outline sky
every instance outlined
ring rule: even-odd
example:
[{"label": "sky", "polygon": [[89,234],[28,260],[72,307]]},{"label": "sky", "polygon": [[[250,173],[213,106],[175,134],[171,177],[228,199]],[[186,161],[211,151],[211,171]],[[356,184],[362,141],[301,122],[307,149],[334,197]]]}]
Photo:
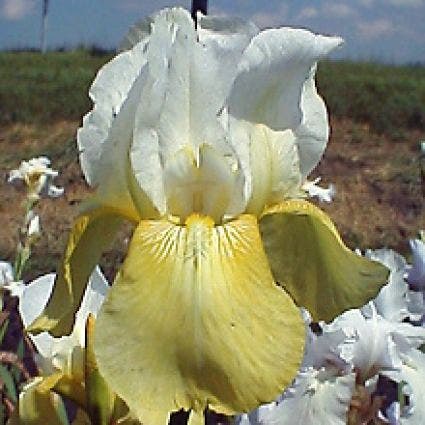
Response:
[{"label": "sky", "polygon": [[[318,33],[342,36],[345,40],[343,47],[334,54],[334,58],[347,58],[355,60],[372,60],[390,63],[425,63],[425,0],[262,0],[209,0],[209,14],[239,16],[253,21],[262,28],[285,26],[303,27]],[[107,48],[115,48],[133,23],[163,7],[176,5],[190,8],[192,2],[188,0],[50,0],[48,20],[47,48],[67,47],[71,48],[81,44],[90,45],[94,44]],[[0,49],[39,47],[42,0],[0,0]]]}]

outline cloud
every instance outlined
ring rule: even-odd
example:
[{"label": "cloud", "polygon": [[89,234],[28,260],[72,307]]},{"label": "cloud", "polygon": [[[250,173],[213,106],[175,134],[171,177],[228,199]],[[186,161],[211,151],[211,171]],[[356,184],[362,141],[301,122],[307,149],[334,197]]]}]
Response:
[{"label": "cloud", "polygon": [[378,19],[373,21],[367,22],[357,22],[357,29],[359,34],[362,38],[371,39],[385,36],[389,35],[394,32],[394,27],[391,21],[387,19]]},{"label": "cloud", "polygon": [[356,11],[348,5],[344,3],[336,2],[332,1],[328,1],[323,4],[323,9],[324,13],[328,14],[334,17],[341,18],[347,18],[356,15]]},{"label": "cloud", "polygon": [[3,4],[1,6],[1,14],[5,19],[14,21],[19,20],[31,13],[34,8],[35,4],[34,0],[3,0]]},{"label": "cloud", "polygon": [[308,19],[316,17],[318,14],[318,12],[316,8],[312,7],[306,7],[302,9],[297,16],[296,20]]}]

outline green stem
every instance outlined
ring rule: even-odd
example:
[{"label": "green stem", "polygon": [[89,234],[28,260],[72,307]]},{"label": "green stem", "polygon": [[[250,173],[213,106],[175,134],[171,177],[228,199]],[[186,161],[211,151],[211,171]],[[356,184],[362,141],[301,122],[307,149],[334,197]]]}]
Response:
[{"label": "green stem", "polygon": [[28,194],[26,199],[24,203],[24,218],[23,222],[18,231],[18,241],[16,250],[16,254],[13,267],[14,271],[14,279],[17,281],[21,280],[23,272],[25,268],[26,264],[29,259],[31,255],[31,246],[34,242],[28,236],[28,222],[27,218],[30,213],[37,203],[39,199],[33,197]]}]

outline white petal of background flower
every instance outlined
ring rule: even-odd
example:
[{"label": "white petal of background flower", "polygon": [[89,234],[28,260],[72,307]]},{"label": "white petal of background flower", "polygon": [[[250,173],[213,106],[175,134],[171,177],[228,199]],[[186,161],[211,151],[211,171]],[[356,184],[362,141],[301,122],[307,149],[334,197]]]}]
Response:
[{"label": "white petal of background flower", "polygon": [[324,202],[331,203],[336,193],[334,185],[330,184],[327,189],[321,187],[317,185],[322,179],[319,177],[312,181],[307,181],[303,184],[302,189],[306,191],[310,197],[317,197],[320,202]]},{"label": "white petal of background flower", "polygon": [[[74,350],[78,351],[85,346],[85,323],[89,313],[96,315],[101,305],[109,287],[99,268],[96,267],[91,276],[79,310],[77,313],[74,328],[70,336],[66,336],[59,338],[55,338],[46,332],[34,336],[29,334],[40,355],[39,361],[39,365],[46,374],[55,368],[70,373],[76,369],[82,374],[82,364],[74,365],[72,364],[76,357]],[[21,296],[18,308],[25,328],[37,317],[41,314],[49,298],[53,288],[56,276],[53,272],[38,278],[26,285]]]},{"label": "white petal of background flower", "polygon": [[346,334],[350,344],[344,345],[340,355],[345,361],[350,362],[359,373],[361,378],[365,380],[369,379],[381,370],[391,370],[398,369],[401,364],[396,345],[392,337],[392,324],[378,315],[371,303],[371,317],[365,317],[360,310],[350,310],[335,319],[332,325],[336,327],[340,327]]},{"label": "white petal of background flower", "polygon": [[8,262],[2,261],[0,261],[0,287],[2,287],[11,282],[14,280],[14,273],[12,265]]},{"label": "white petal of background flower", "polygon": [[403,391],[408,397],[408,404],[401,410],[400,421],[400,425],[423,425],[425,422],[425,394],[424,390],[425,374],[425,354],[418,350],[413,350],[407,355],[403,356],[403,364],[399,373],[388,374],[397,381],[406,383]]},{"label": "white petal of background flower", "polygon": [[425,242],[419,239],[409,241],[412,254],[412,267],[408,272],[407,279],[410,285],[416,289],[420,290],[425,291]]},{"label": "white petal of background flower", "polygon": [[355,374],[353,373],[342,376],[334,375],[325,369],[319,370],[309,369],[299,373],[293,385],[286,390],[281,401],[275,404],[269,404],[265,408],[261,407],[259,413],[252,412],[240,423],[252,425],[315,425],[319,424],[334,425],[346,425],[346,418],[355,384]]},{"label": "white petal of background flower", "polygon": [[41,234],[40,219],[39,215],[36,215],[30,219],[28,226],[28,230],[27,233],[28,237],[32,238],[36,238],[40,236]]},{"label": "white petal of background flower", "polygon": [[63,187],[59,187],[52,184],[50,184],[47,189],[47,195],[52,198],[56,198],[61,196],[64,194],[64,190],[65,190]]},{"label": "white petal of background flower", "polygon": [[351,371],[351,362],[341,356],[341,353],[344,349],[345,345],[353,343],[354,339],[349,339],[343,329],[331,324],[322,326],[321,334],[317,335],[308,328],[305,351],[305,355],[302,364],[302,368],[315,367],[313,368],[319,369],[323,367],[331,367],[343,371]]},{"label": "white petal of background flower", "polygon": [[[37,317],[41,314],[48,300],[54,285],[56,275],[53,273],[45,275],[38,278],[26,285],[19,301],[18,309],[23,322],[24,327],[26,327]],[[44,357],[49,357],[51,354],[51,345],[54,338],[45,332],[36,336],[30,335],[30,336],[40,354]]]},{"label": "white petal of background flower", "polygon": [[16,281],[14,278],[14,271],[13,266],[9,263],[4,261],[0,261],[0,289],[4,289],[8,291],[12,297],[19,297],[21,296],[25,286],[22,281]]},{"label": "white petal of background flower", "polygon": [[376,298],[373,301],[379,315],[390,321],[400,322],[404,319],[409,316],[408,305],[408,296],[409,288],[404,279],[405,270],[407,264],[405,259],[399,254],[392,250],[386,249],[381,249],[377,250],[367,250],[365,256],[370,259],[381,263],[391,270],[388,280],[388,284],[383,287]]}]

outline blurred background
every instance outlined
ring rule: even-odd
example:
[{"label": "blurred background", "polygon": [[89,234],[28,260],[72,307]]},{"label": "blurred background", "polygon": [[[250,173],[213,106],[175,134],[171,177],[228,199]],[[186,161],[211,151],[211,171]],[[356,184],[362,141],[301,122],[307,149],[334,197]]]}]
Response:
[{"label": "blurred background", "polygon": [[[332,131],[328,149],[321,163],[312,177],[321,176],[324,186],[332,182],[336,187],[336,198],[332,204],[321,205],[334,219],[346,242],[351,248],[390,247],[409,255],[407,239],[415,237],[418,230],[425,227],[423,160],[419,145],[425,138],[425,0],[362,0],[340,1],[324,0],[304,1],[209,0],[209,14],[236,15],[255,21],[262,28],[287,25],[307,28],[319,33],[342,36],[346,42],[329,60],[319,65],[317,78],[319,90],[328,106]],[[68,229],[77,212],[78,204],[89,192],[80,171],[74,137],[82,117],[92,106],[87,94],[91,82],[99,68],[113,56],[113,51],[132,24],[162,7],[178,5],[190,8],[191,1],[98,0],[0,0],[0,216],[2,228],[0,232],[0,259],[10,261],[13,257],[17,239],[17,229],[22,219],[20,213],[23,194],[6,183],[7,171],[18,166],[21,160],[41,155],[50,156],[53,167],[62,173],[58,183],[65,187],[65,196],[55,200],[44,200],[39,207],[44,236],[38,244],[26,273],[28,279],[53,270],[63,250]],[[131,228],[123,230],[101,264],[110,278],[122,258]]]},{"label": "blurred background", "polygon": [[[306,27],[320,33],[341,35],[346,41],[345,45],[334,57],[356,60],[375,60],[391,63],[425,63],[425,0],[271,0],[267,1],[247,0],[209,0],[209,10],[210,14],[227,15],[236,15],[253,21],[261,27],[268,27],[285,25]],[[95,45],[107,49],[115,48],[131,24],[135,23],[140,17],[148,15],[163,7],[176,5],[191,8],[190,0],[160,0],[156,1],[134,0],[1,0],[0,19],[0,49],[33,48],[39,47],[40,37],[40,24],[43,7],[48,6],[48,28],[46,42],[48,48],[69,48],[81,45]]]}]

